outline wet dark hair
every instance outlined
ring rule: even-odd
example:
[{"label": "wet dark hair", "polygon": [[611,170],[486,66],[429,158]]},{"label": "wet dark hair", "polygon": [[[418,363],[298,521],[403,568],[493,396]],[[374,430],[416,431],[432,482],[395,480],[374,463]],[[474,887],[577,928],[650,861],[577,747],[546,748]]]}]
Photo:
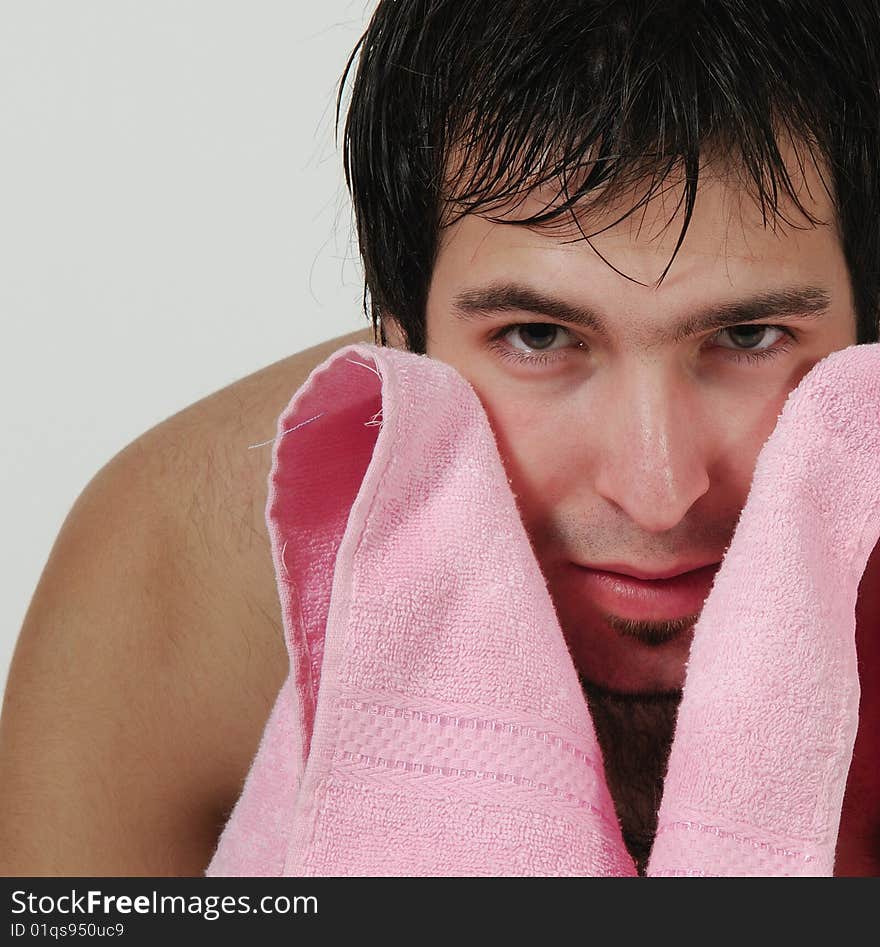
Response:
[{"label": "wet dark hair", "polygon": [[382,0],[346,65],[336,104],[337,130],[345,85],[358,58],[343,135],[344,174],[352,198],[365,277],[363,304],[377,340],[386,345],[385,323],[394,318],[410,351],[424,353],[426,300],[442,226],[469,212],[491,217],[491,209],[539,184],[555,186],[557,198],[543,213],[507,222],[545,228],[578,221],[572,209],[614,197],[641,180],[651,181],[648,191],[630,211],[678,179],[685,211],[678,241],[661,281],[684,239],[696,198],[699,167],[714,156],[733,157],[767,224],[784,220],[783,198],[787,195],[810,226],[816,223],[799,200],[779,148],[782,133],[796,145],[799,163],[814,159],[838,214],[836,222],[850,275],[860,343],[877,341],[880,281],[880,0],[475,0]]}]

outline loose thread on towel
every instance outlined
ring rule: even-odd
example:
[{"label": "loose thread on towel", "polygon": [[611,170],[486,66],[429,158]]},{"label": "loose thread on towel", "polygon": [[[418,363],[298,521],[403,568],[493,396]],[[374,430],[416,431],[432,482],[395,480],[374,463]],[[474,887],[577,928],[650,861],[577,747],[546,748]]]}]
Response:
[{"label": "loose thread on towel", "polygon": [[[348,358],[345,360],[352,364],[361,366],[372,372],[381,380],[381,374],[376,368],[365,363],[356,361]],[[364,422],[364,426],[381,426],[382,421],[379,417],[382,412],[381,407],[368,422]]]},{"label": "loose thread on towel", "polygon": [[281,564],[286,578],[290,582],[291,578],[286,565],[285,554],[287,545],[290,540],[285,540],[281,552]]},{"label": "loose thread on towel", "polygon": [[374,367],[362,362],[355,361],[351,359],[345,358],[349,363],[363,367],[372,372],[381,379],[381,375],[379,371]]},{"label": "loose thread on towel", "polygon": [[[249,445],[247,449],[253,449],[265,446],[273,443],[282,437],[292,432],[305,425],[322,417],[324,412],[311,418],[289,429],[284,431],[270,439],[253,445]],[[354,365],[358,365],[372,372],[381,380],[381,374],[376,368],[363,362],[356,361],[352,359],[345,360]],[[370,425],[381,425],[381,421],[376,420],[382,409],[369,421],[365,422],[365,426]]]},{"label": "loose thread on towel", "polygon": [[324,411],[322,413],[302,422],[287,430],[283,431],[275,437],[266,441],[256,444],[248,446],[248,449],[252,449],[264,446],[268,444],[273,443],[282,437],[318,419],[324,415]]}]

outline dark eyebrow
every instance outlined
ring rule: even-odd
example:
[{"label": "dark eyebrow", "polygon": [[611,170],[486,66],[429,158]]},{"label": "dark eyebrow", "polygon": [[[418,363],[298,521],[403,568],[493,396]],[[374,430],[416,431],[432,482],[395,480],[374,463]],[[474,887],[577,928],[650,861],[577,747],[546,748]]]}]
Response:
[{"label": "dark eyebrow", "polygon": [[[704,308],[688,315],[669,330],[653,333],[647,343],[679,342],[688,337],[702,332],[760,320],[784,318],[806,320],[816,319],[827,313],[830,306],[830,296],[825,290],[814,286],[799,286],[764,292],[741,300]],[[558,321],[589,329],[608,341],[609,333],[601,314],[597,310],[539,292],[528,286],[514,283],[496,283],[485,287],[461,291],[452,299],[452,306],[457,318],[468,322],[506,311],[517,311],[546,316]]]}]

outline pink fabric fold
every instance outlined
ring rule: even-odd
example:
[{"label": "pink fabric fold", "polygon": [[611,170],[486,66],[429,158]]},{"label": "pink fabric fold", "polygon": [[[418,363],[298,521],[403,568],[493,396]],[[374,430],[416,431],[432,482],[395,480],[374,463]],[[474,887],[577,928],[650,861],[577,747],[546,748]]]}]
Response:
[{"label": "pink fabric fold", "polygon": [[648,875],[831,875],[846,782],[858,725],[859,686],[855,642],[857,592],[870,555],[880,536],[880,344],[848,347],[818,362],[788,398],[774,430],[760,453],[746,505],[695,630]]},{"label": "pink fabric fold", "polygon": [[[589,712],[547,588],[521,521],[487,417],[473,389],[452,367],[424,356],[366,344],[341,348],[313,372],[279,418],[266,510],[291,669],[206,875],[636,875],[623,843]],[[698,626],[650,874],[829,874],[857,716],[853,604],[859,577],[880,531],[877,425],[880,346],[852,347],[820,363],[793,393],[760,459],[753,489]],[[854,468],[874,489],[855,487],[841,474]]]}]

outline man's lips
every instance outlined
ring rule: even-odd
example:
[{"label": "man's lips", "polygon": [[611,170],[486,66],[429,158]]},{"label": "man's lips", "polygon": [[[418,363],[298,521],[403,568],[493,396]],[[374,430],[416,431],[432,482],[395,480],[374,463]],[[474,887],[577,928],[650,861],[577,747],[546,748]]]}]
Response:
[{"label": "man's lips", "polygon": [[698,615],[710,591],[720,563],[716,562],[681,572],[681,567],[656,573],[654,578],[645,578],[651,573],[620,564],[617,569],[626,569],[629,574],[614,570],[604,563],[602,568],[573,565],[575,583],[587,598],[602,611],[618,617],[644,621],[659,621]]},{"label": "man's lips", "polygon": [[616,563],[594,563],[584,567],[595,571],[613,573],[645,580],[653,580],[673,578],[687,573],[710,567],[717,568],[719,562],[680,564],[670,567],[663,568],[637,567]]}]

